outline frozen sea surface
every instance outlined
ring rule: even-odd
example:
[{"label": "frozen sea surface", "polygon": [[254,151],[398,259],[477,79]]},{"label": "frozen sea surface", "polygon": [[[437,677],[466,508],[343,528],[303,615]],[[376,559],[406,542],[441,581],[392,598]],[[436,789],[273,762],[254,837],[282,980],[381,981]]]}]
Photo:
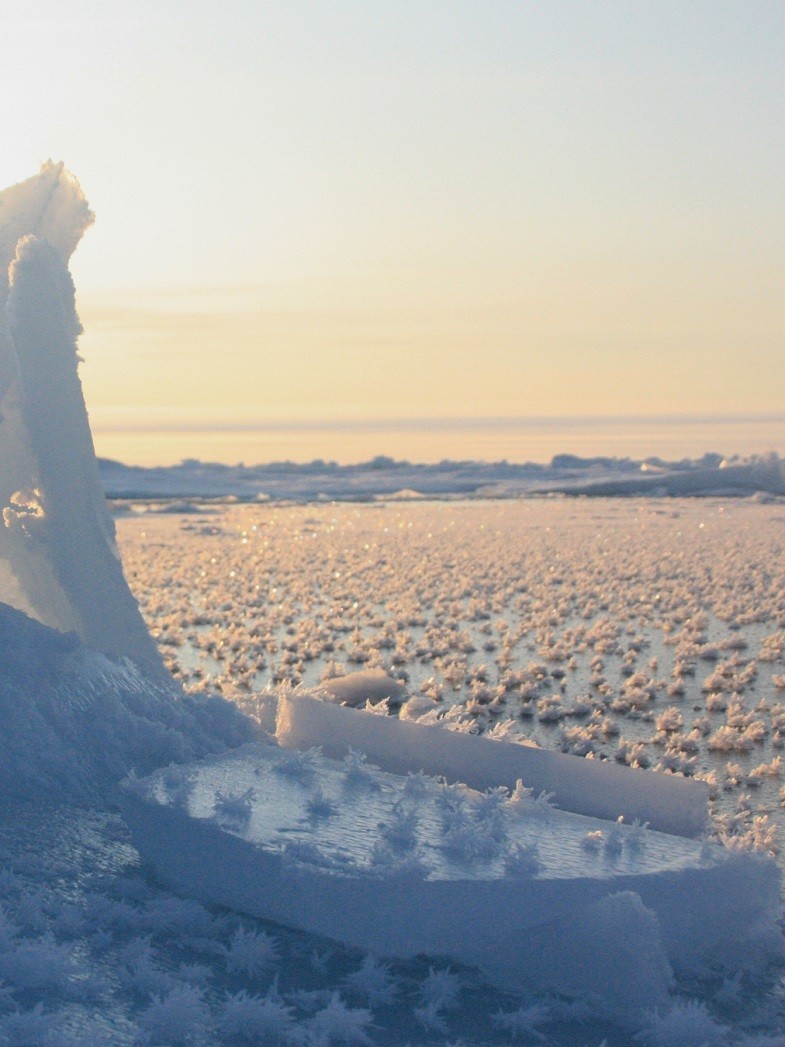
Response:
[{"label": "frozen sea surface", "polygon": [[[129,513],[116,521],[128,575],[168,661],[189,688],[218,687],[263,720],[266,706],[252,692],[271,681],[318,682],[322,675],[378,666],[404,681],[408,699],[398,714],[464,730],[480,730],[627,763],[670,766],[712,781],[716,832],[736,846],[778,847],[785,625],[782,607],[785,508],[748,503],[546,501],[497,504],[219,507],[187,513]],[[6,805],[0,817],[0,1035],[12,1044],[271,1043],[483,1044],[540,1043],[579,1047],[685,1044],[779,1044],[785,1027],[785,969],[755,975],[705,970],[678,978],[669,1011],[649,1016],[643,1028],[621,1029],[599,1019],[589,1006],[556,996],[503,994],[472,971],[436,957],[392,962],[316,937],[170,895],[147,878],[118,813],[53,801],[49,805]],[[630,942],[630,963],[647,944]]]},{"label": "frozen sea surface", "polygon": [[[262,719],[265,707],[253,695],[267,684],[315,684],[338,673],[377,666],[404,682],[406,693],[399,715],[462,730],[489,732],[587,756],[702,777],[711,784],[715,834],[731,845],[779,852],[783,818],[780,758],[785,732],[785,613],[783,609],[785,506],[734,501],[645,500],[637,502],[551,500],[472,504],[213,506],[186,513],[131,512],[118,520],[118,533],[129,578],[171,667],[188,687],[216,686]],[[565,1044],[778,1043],[785,1025],[784,972],[773,971],[769,981],[731,980],[710,973],[678,983],[671,1018],[659,1017],[636,1040],[591,1018],[563,1024],[565,1001],[531,999],[502,1005],[493,990],[470,981],[479,1027],[452,1011],[446,1032],[425,1028],[414,1004],[407,1011],[412,1030],[388,1042],[509,1042],[518,1012],[520,1041]],[[545,1006],[551,1020],[526,1031],[525,1010]],[[370,1038],[384,1043],[384,1033],[375,1028]]]},{"label": "frozen sea surface", "polygon": [[546,499],[507,503],[226,507],[175,516],[146,512],[120,518],[118,531],[129,581],[173,671],[189,686],[211,685],[237,700],[270,684],[313,685],[328,677],[376,665],[404,682],[409,696],[399,715],[460,730],[487,731],[580,755],[703,777],[713,789],[718,831],[733,838],[752,832],[759,842],[775,847],[774,828],[782,825],[780,754],[785,743],[785,506],[714,500],[571,501]]},{"label": "frozen sea surface", "polygon": [[[388,964],[330,941],[247,918],[165,892],[146,878],[120,815],[103,810],[41,803],[2,811],[0,827],[0,1042],[17,1045],[226,1044],[445,1043],[444,1033],[458,1027],[468,1043],[505,1043],[503,1017],[519,1009],[520,999],[491,989],[471,972],[435,959]],[[569,1008],[556,1004],[531,1012],[531,1027],[538,1030],[547,1018],[563,1043],[584,1032],[594,1041],[593,1022],[573,1021]]]}]

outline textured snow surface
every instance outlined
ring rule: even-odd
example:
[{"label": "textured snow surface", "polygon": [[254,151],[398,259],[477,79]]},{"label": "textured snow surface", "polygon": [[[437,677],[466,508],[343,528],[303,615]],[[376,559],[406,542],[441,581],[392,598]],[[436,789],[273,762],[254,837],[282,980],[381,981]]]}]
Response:
[{"label": "textured snow surface", "polygon": [[248,722],[225,702],[212,696],[173,697],[172,689],[147,679],[130,661],[120,664],[84,647],[75,634],[62,634],[37,622],[13,608],[0,604],[0,720],[3,740],[0,749],[0,796],[5,804],[27,798],[61,795],[72,801],[114,796],[118,780],[132,770],[143,772],[170,761],[193,758],[247,740],[251,734]]},{"label": "textured snow surface", "polygon": [[785,827],[780,799],[785,728],[785,629],[782,506],[753,503],[537,500],[506,504],[218,507],[179,518],[144,510],[117,521],[126,568],[171,668],[188,689],[211,684],[269,724],[275,710],[247,697],[279,682],[314,687],[357,670],[380,669],[406,685],[403,698],[373,704],[374,711],[470,734],[478,732],[600,760],[697,778],[709,785],[716,829],[732,843],[777,848],[775,827]]}]

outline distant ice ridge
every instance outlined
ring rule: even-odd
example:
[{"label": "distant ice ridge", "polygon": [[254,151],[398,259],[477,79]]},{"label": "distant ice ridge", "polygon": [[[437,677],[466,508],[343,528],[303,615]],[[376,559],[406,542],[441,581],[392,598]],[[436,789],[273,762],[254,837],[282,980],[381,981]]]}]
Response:
[{"label": "distant ice ridge", "polygon": [[125,581],[115,545],[114,526],[105,503],[79,378],[76,341],[81,330],[67,261],[93,217],[77,181],[59,164],[48,163],[33,177],[0,193],[0,440],[3,452],[0,461],[0,601],[26,612],[43,623],[64,631],[75,631],[87,645],[114,658],[127,657],[157,683],[172,685]]},{"label": "distant ice ridge", "polygon": [[785,462],[775,453],[743,459],[708,454],[699,459],[667,462],[655,457],[642,460],[603,457],[585,458],[565,454],[555,456],[549,464],[443,460],[436,464],[418,464],[379,456],[361,464],[344,465],[318,460],[305,464],[286,461],[257,465],[228,465],[188,459],[176,466],[145,468],[99,458],[100,472],[108,495],[117,498],[237,498],[249,500],[290,499],[299,501],[380,499],[403,502],[426,498],[510,498],[558,493],[598,496],[748,497],[757,494],[768,498],[785,497]]}]

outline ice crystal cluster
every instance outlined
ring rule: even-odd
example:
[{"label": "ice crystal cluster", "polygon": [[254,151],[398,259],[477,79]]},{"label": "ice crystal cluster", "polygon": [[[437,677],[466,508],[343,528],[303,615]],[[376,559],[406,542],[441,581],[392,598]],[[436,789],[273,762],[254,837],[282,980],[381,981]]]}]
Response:
[{"label": "ice crystal cluster", "polygon": [[488,733],[592,758],[705,779],[712,789],[719,833],[740,843],[776,849],[785,726],[782,680],[785,655],[785,560],[781,538],[785,509],[776,504],[711,500],[527,501],[514,503],[216,507],[179,517],[141,510],[117,521],[128,576],[170,666],[187,688],[215,687],[244,705],[245,696],[277,683],[312,686],[339,673],[378,668],[406,689],[381,710],[457,730]]}]

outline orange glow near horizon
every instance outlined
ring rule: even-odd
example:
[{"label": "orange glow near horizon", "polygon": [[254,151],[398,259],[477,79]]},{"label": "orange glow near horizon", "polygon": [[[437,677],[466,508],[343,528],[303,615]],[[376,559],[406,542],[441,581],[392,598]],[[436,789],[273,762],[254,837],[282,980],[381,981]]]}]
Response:
[{"label": "orange glow near horizon", "polygon": [[[24,86],[0,115],[6,150],[0,160],[0,185],[28,178],[49,155],[64,162],[79,180],[97,218],[72,260],[84,333],[80,346],[86,400],[91,411],[215,414],[228,421],[251,414],[265,421],[380,418],[702,415],[760,415],[781,411],[785,376],[783,163],[785,11],[780,5],[712,5],[646,0],[633,4],[520,3],[374,4],[234,3],[230,19],[218,5],[168,5],[146,0],[120,6],[31,0],[4,21],[7,82]],[[79,69],[62,60],[78,53]]]},{"label": "orange glow near horizon", "polygon": [[323,278],[260,286],[158,294],[79,295],[79,309],[86,330],[79,344],[86,360],[81,371],[89,406],[104,409],[135,408],[159,416],[163,410],[218,413],[224,419],[249,414],[266,421],[343,418],[581,416],[683,414],[762,414],[780,411],[785,380],[785,354],[779,352],[780,287],[773,276],[733,288],[730,273],[719,273],[700,287],[688,285],[685,272],[614,272],[606,268],[578,273],[559,267],[498,285],[489,279],[473,283],[467,273],[421,273],[418,282],[386,273],[340,280]]}]

